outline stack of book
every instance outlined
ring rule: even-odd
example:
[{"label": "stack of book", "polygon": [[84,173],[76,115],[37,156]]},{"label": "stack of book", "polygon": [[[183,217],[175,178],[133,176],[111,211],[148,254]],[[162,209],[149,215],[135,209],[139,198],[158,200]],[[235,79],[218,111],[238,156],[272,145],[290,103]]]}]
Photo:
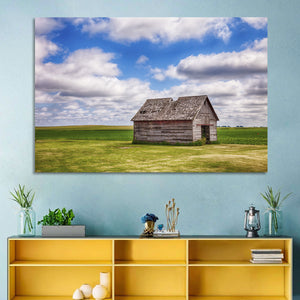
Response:
[{"label": "stack of book", "polygon": [[255,263],[261,263],[265,264],[268,263],[273,264],[278,263],[282,263],[282,261],[284,257],[281,249],[251,249],[252,258],[250,261],[250,262]]}]

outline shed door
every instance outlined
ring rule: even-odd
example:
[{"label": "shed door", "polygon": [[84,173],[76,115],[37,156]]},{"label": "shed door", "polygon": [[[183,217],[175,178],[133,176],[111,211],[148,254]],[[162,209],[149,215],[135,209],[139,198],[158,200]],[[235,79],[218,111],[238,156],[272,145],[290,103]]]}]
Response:
[{"label": "shed door", "polygon": [[210,126],[204,125],[202,125],[201,128],[202,132],[201,130],[201,136],[206,138],[206,141],[209,142],[210,140]]}]

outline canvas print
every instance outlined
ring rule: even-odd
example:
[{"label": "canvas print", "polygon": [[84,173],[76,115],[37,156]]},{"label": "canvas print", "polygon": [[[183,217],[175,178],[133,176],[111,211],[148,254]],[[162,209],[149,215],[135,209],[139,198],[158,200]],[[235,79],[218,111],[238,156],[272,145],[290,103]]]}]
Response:
[{"label": "canvas print", "polygon": [[120,173],[159,172],[171,173],[218,172],[267,172],[267,17],[207,18],[35,18],[35,172],[116,172]]}]

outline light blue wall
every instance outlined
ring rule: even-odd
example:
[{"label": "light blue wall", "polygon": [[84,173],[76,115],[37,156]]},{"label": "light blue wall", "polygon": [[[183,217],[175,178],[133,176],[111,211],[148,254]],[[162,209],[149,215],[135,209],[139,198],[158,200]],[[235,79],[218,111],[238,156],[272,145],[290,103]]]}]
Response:
[{"label": "light blue wall", "polygon": [[[36,192],[37,197],[35,207],[39,219],[49,208],[64,207],[73,208],[77,216],[75,222],[86,224],[88,234],[139,234],[142,230],[139,218],[144,213],[150,211],[162,216],[164,204],[174,196],[182,212],[180,217],[179,228],[183,234],[243,234],[243,210],[253,203],[261,210],[264,206],[258,192],[264,191],[268,184],[281,189],[283,193],[294,192],[293,199],[288,200],[284,208],[284,233],[293,236],[295,245],[294,294],[300,296],[300,201],[299,169],[300,91],[300,55],[299,22],[300,0],[282,0],[199,0],[117,1],[61,0],[41,1],[27,0],[11,1],[0,0],[0,196],[1,201],[0,220],[0,299],[6,299],[6,237],[16,234],[16,207],[10,199],[9,192],[19,183],[32,187]],[[269,129],[269,172],[265,174],[79,174],[34,174],[34,122],[33,118],[34,106],[33,22],[35,17],[55,17],[101,16],[268,16],[269,69],[268,123]]]}]

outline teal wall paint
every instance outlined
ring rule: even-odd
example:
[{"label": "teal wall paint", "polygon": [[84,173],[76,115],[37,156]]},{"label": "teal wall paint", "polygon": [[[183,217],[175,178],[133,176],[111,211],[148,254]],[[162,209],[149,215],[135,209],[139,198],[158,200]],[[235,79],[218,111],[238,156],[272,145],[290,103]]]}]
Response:
[{"label": "teal wall paint", "polygon": [[[32,187],[36,192],[37,198],[35,204],[38,220],[50,208],[62,207],[73,208],[76,215],[76,223],[86,224],[88,234],[138,234],[143,230],[139,218],[144,213],[150,211],[163,217],[164,204],[174,196],[181,210],[179,228],[183,234],[243,234],[243,210],[254,202],[259,209],[264,210],[264,204],[259,195],[268,184],[281,189],[283,193],[294,192],[293,197],[286,202],[284,208],[284,233],[294,237],[295,266],[294,271],[294,295],[300,297],[300,217],[299,153],[300,107],[299,101],[300,55],[299,22],[300,1],[296,0],[209,0],[122,1],[56,0],[49,1],[25,0],[12,1],[0,0],[0,183],[1,208],[0,215],[0,299],[6,299],[6,237],[16,234],[16,206],[9,199],[9,192],[19,183]],[[269,69],[268,123],[269,129],[269,171],[265,174],[34,174],[34,129],[33,125],[34,99],[34,81],[33,23],[35,17],[53,17],[98,16],[193,16],[197,17],[222,16],[268,16]]]}]

